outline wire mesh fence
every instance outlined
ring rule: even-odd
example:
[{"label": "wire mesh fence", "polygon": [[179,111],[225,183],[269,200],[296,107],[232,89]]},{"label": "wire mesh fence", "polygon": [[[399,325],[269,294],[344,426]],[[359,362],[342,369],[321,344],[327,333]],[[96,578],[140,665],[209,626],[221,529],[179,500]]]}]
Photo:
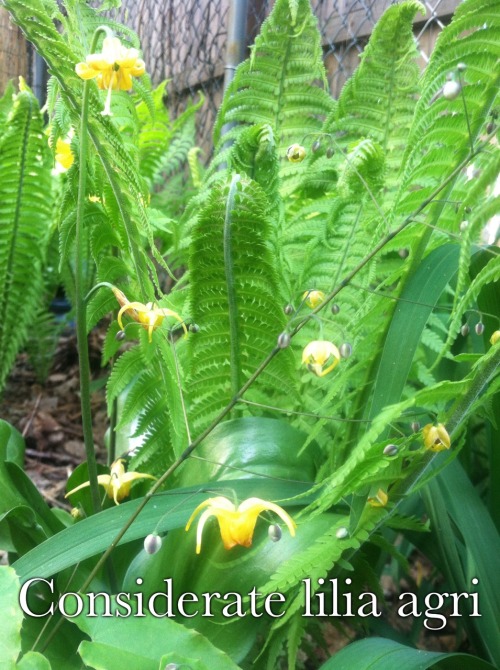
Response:
[{"label": "wire mesh fence", "polygon": [[[173,115],[179,112],[187,102],[201,92],[206,99],[197,119],[197,143],[206,149],[210,147],[210,136],[216,113],[222,98],[229,9],[230,0],[123,0],[122,7],[113,16],[138,32],[149,74],[155,84],[168,78],[168,105]],[[343,84],[356,68],[361,53],[375,24],[385,10],[395,0],[313,0],[312,4],[322,36],[325,64],[332,94],[337,96]],[[422,64],[427,61],[438,33],[450,17],[460,0],[425,0],[426,13],[415,26],[415,33],[420,45]],[[246,23],[247,48],[253,43],[262,23],[272,9],[273,0],[248,0]]]},{"label": "wire mesh fence", "polygon": [[[211,146],[211,132],[216,113],[222,99],[230,1],[240,2],[245,0],[122,0],[122,6],[111,13],[112,18],[132,28],[139,36],[147,68],[154,84],[169,79],[167,104],[174,118],[183,109],[189,100],[196,99],[201,92],[206,100],[197,116],[197,144],[209,153]],[[387,7],[396,0],[311,0],[322,37],[325,64],[332,94],[337,96],[346,80],[358,65],[359,57],[375,24]],[[420,46],[422,65],[427,61],[438,33],[448,21],[460,0],[422,0],[427,11],[425,17],[418,15],[414,30]],[[247,48],[253,43],[262,23],[272,9],[275,0],[248,0],[245,31]],[[1,16],[0,64],[12,68],[12,62],[23,63],[23,53],[14,55],[8,51],[20,48],[15,39],[5,40],[17,28],[9,27],[5,15]],[[29,78],[31,64],[36,62],[28,48],[25,58]],[[0,85],[6,80],[0,71]]]}]

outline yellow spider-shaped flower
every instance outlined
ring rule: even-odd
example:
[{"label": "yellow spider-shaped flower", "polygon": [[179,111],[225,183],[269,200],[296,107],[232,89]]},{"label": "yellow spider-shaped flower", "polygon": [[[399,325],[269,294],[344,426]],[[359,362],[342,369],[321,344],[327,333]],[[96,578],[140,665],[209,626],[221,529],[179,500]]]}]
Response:
[{"label": "yellow spider-shaped flower", "polygon": [[198,505],[192,514],[186,526],[186,531],[188,531],[193,520],[201,509],[207,508],[198,520],[196,553],[200,554],[203,529],[208,519],[213,516],[217,518],[224,547],[227,551],[237,545],[247,547],[251,546],[257,518],[264,510],[270,510],[279,516],[287,525],[291,535],[295,536],[296,525],[292,518],[279,506],[274,503],[257,498],[250,498],[244,501],[237,507],[227,498],[221,496],[210,498]]},{"label": "yellow spider-shaped flower", "polygon": [[139,58],[139,52],[134,48],[126,48],[117,37],[106,37],[103,41],[102,52],[88,55],[85,61],[77,64],[75,70],[79,77],[85,80],[94,79],[101,90],[107,90],[108,94],[103,114],[110,115],[111,90],[117,90],[126,91],[132,89],[132,77],[141,76],[145,71],[145,62]]},{"label": "yellow spider-shaped flower", "polygon": [[[156,478],[149,474],[137,472],[125,472],[124,459],[117,459],[111,466],[109,475],[98,475],[98,484],[104,487],[107,495],[111,499],[118,505],[122,499],[129,495],[132,482],[137,479],[147,478],[155,480]],[[89,480],[68,492],[64,498],[67,498],[74,493],[90,485]]]},{"label": "yellow spider-shaped flower", "polygon": [[330,341],[321,340],[319,341],[313,341],[307,344],[303,351],[302,358],[302,363],[307,365],[307,368],[317,376],[322,377],[332,371],[340,361],[340,353],[338,348]]},{"label": "yellow spider-shaped flower", "polygon": [[181,317],[174,311],[167,308],[161,308],[151,302],[145,304],[138,302],[130,302],[122,291],[113,286],[113,292],[118,301],[121,306],[117,318],[120,327],[123,331],[123,327],[122,317],[124,313],[128,312],[133,320],[143,325],[148,331],[149,342],[152,342],[152,334],[153,330],[161,325],[165,317],[172,316],[180,322],[187,336],[187,329]]},{"label": "yellow spider-shaped flower", "polygon": [[303,299],[306,305],[312,309],[316,308],[320,304],[325,300],[325,295],[323,291],[317,290],[306,291],[303,295]]},{"label": "yellow spider-shaped flower", "polygon": [[388,502],[388,495],[383,489],[379,489],[375,495],[368,498],[368,504],[372,507],[385,507]]},{"label": "yellow spider-shaped flower", "polygon": [[434,452],[438,452],[443,450],[450,449],[451,444],[450,437],[444,425],[440,423],[436,426],[428,423],[422,430],[422,434],[425,448]]}]

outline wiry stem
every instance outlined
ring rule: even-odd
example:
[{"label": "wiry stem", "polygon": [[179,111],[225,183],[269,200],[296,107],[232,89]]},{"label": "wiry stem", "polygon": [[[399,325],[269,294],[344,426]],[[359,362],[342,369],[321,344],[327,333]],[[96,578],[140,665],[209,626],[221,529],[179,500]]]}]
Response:
[{"label": "wiry stem", "polygon": [[[86,256],[83,249],[84,239],[84,218],[86,198],[88,136],[89,79],[83,85],[82,105],[80,129],[80,143],[78,193],[76,213],[75,267],[76,323],[77,343],[79,358],[79,366],[82,425],[91,494],[92,508],[94,513],[100,511],[101,507],[97,474],[97,468],[93,437],[91,404],[90,399],[90,367],[87,335],[86,302],[84,294],[84,263]],[[98,27],[94,34],[91,47],[91,53],[95,49],[99,35],[105,29]]]}]

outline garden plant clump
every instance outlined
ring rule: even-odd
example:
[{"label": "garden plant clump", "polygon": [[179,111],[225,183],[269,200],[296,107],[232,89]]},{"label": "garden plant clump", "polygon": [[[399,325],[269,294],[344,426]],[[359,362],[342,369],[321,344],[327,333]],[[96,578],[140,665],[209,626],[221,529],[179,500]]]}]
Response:
[{"label": "garden plant clump", "polygon": [[[483,235],[499,215],[497,184],[500,162],[498,139],[500,11],[497,0],[464,0],[440,35],[425,71],[420,73],[412,21],[425,9],[415,0],[389,6],[374,29],[356,70],[336,101],[327,89],[319,29],[308,0],[278,0],[226,91],[213,129],[214,155],[203,167],[193,140],[199,99],[173,120],[164,105],[166,82],[153,89],[135,33],[105,17],[109,2],[87,4],[82,0],[4,0],[4,6],[48,65],[50,77],[44,114],[26,83],[11,84],[0,101],[0,307],[1,389],[22,347],[38,351],[42,381],[49,367],[34,333],[59,334],[47,307],[61,290],[69,300],[77,339],[82,428],[86,458],[70,475],[59,508],[49,506],[24,470],[24,438],[7,421],[0,421],[0,548],[8,552],[8,566],[0,567],[0,599],[5,613],[0,659],[6,668],[270,669],[404,668],[463,667],[471,670],[500,667],[499,478],[500,261],[497,244]],[[96,457],[89,333],[105,329],[101,352],[109,424],[106,463]],[[429,650],[428,639],[441,633],[449,638],[440,651]],[[330,643],[333,628],[344,649]]]}]

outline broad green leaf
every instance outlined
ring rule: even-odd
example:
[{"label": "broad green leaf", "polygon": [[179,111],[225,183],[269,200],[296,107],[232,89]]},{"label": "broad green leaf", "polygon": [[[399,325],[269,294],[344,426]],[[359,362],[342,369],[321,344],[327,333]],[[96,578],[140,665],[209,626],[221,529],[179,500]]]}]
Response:
[{"label": "broad green leaf", "polygon": [[22,612],[18,604],[19,582],[14,570],[7,566],[0,566],[0,610],[2,614],[1,632],[0,639],[0,670],[12,670],[15,666],[16,660],[21,650],[21,638]]},{"label": "broad green leaf", "polygon": [[47,658],[41,654],[37,652],[28,652],[19,662],[16,667],[20,670],[51,670],[51,665]]},{"label": "broad green leaf", "polygon": [[14,427],[4,420],[0,419],[0,457],[1,459],[15,462],[19,467],[23,467],[25,444],[24,439],[22,436]]},{"label": "broad green leaf", "polygon": [[[500,591],[500,575],[497,564],[491,558],[500,556],[500,538],[488,511],[459,462],[455,460],[447,466],[445,471],[429,483],[425,498],[432,526],[435,530],[434,539],[439,548],[441,568],[455,589],[460,592],[477,591],[479,600],[481,617],[465,617],[464,625],[475,642],[475,646],[483,649],[494,663],[500,663],[500,604],[498,598]],[[478,578],[478,583],[475,587],[470,581],[474,578]],[[438,468],[439,464],[433,463],[432,468]],[[443,518],[447,513],[448,519]],[[440,513],[436,514],[438,508]]]},{"label": "broad green leaf", "polygon": [[374,417],[386,406],[400,401],[401,397],[416,350],[421,340],[422,332],[433,309],[446,286],[453,278],[456,273],[460,249],[458,245],[446,244],[432,251],[422,262],[415,274],[408,280],[397,304],[386,339],[376,375],[369,416]]},{"label": "broad green leaf", "polygon": [[433,667],[438,663],[441,670],[491,670],[493,666],[479,658],[461,653],[438,653],[419,650],[407,647],[391,640],[379,638],[370,638],[352,643],[343,649],[321,666],[321,670],[402,670],[425,670]]},{"label": "broad green leaf", "polygon": [[125,667],[139,668],[143,670],[158,670],[160,661],[167,653],[172,655],[172,662],[182,662],[187,650],[190,656],[200,662],[200,670],[237,670],[238,666],[225,654],[213,646],[208,640],[198,633],[188,629],[169,618],[155,618],[150,615],[140,618],[132,616],[124,618],[98,616],[89,618],[85,612],[71,619],[83,632],[90,636],[91,642],[83,641],[80,647],[80,653],[84,661],[98,670],[121,670]]}]

